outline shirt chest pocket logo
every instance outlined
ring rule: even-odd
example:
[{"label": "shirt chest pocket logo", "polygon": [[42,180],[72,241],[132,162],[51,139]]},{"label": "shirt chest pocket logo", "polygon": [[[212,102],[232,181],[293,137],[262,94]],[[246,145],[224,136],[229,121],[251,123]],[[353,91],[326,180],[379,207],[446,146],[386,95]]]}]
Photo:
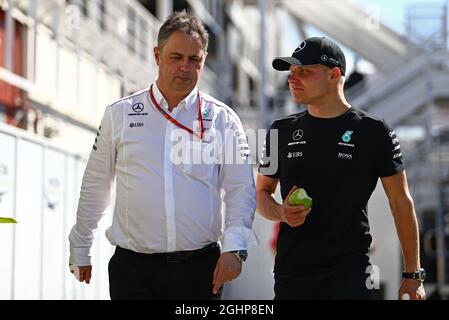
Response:
[{"label": "shirt chest pocket logo", "polygon": [[189,141],[185,146],[183,153],[183,160],[181,166],[183,171],[187,174],[201,180],[207,180],[212,177],[214,165],[216,164],[216,149],[213,143],[205,143],[198,141]]}]

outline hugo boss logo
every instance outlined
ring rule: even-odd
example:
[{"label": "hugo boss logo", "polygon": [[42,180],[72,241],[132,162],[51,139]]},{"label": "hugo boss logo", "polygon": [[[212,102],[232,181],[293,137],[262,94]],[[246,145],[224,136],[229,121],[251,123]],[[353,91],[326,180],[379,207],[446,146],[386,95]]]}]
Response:
[{"label": "hugo boss logo", "polygon": [[338,154],[338,158],[340,159],[351,160],[353,159],[353,155],[352,154],[344,153],[339,152]]}]

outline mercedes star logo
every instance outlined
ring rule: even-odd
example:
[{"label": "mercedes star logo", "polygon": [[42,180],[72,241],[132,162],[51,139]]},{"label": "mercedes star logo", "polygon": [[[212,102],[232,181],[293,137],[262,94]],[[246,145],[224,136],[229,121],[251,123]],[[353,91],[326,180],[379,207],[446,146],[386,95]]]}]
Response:
[{"label": "mercedes star logo", "polygon": [[132,106],[132,110],[135,112],[142,112],[144,108],[144,105],[141,103],[137,103]]},{"label": "mercedes star logo", "polygon": [[303,138],[303,131],[301,129],[297,129],[299,130],[294,131],[293,136],[292,136],[294,141],[298,141],[301,140],[302,136]]},{"label": "mercedes star logo", "polygon": [[305,42],[307,41],[303,41],[295,50],[294,53],[296,53],[302,51],[305,47],[307,43]]}]

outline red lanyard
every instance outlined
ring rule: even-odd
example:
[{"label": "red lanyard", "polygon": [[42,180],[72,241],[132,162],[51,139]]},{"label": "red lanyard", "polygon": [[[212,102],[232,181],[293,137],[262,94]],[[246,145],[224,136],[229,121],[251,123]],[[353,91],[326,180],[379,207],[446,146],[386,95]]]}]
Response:
[{"label": "red lanyard", "polygon": [[153,89],[153,84],[152,84],[149,91],[150,97],[154,105],[165,118],[175,125],[185,130],[191,134],[199,137],[202,142],[203,138],[204,130],[203,124],[203,121],[201,111],[201,98],[199,90],[198,92],[198,118],[200,126],[200,133],[199,135],[196,133],[191,129],[183,125],[173,118],[161,108],[154,97],[152,87]]}]

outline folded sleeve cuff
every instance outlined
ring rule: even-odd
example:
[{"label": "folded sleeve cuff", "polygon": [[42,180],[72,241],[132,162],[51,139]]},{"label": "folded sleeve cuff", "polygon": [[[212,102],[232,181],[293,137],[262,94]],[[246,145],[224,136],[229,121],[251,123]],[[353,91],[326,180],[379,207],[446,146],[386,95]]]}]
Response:
[{"label": "folded sleeve cuff", "polygon": [[259,241],[255,233],[250,229],[242,227],[238,228],[233,228],[225,230],[225,231],[222,237],[222,251],[225,252],[239,250],[246,250],[254,246],[258,245]]},{"label": "folded sleeve cuff", "polygon": [[70,249],[70,253],[69,264],[79,266],[86,266],[91,265],[91,258],[90,249],[88,248],[77,248],[71,247]]}]

